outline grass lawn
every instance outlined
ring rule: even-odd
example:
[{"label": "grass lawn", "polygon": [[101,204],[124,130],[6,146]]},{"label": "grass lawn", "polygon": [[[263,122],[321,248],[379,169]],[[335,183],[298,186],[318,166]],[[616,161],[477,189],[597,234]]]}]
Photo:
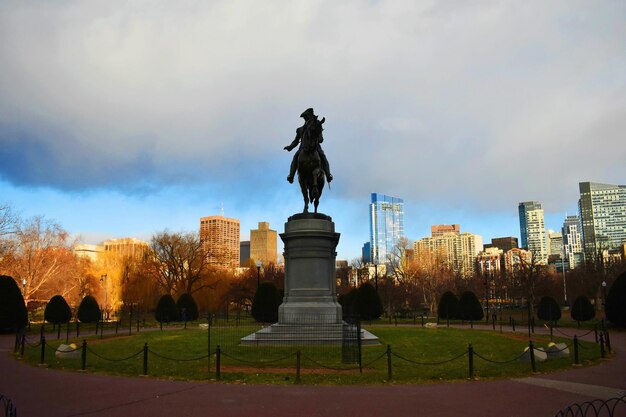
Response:
[{"label": "grass lawn", "polygon": [[[523,332],[501,334],[493,331],[450,328],[425,329],[418,326],[397,326],[377,325],[365,327],[380,338],[380,346],[362,346],[363,372],[359,374],[358,363],[343,363],[342,358],[356,351],[351,347],[347,353],[341,346],[289,346],[273,347],[239,346],[239,339],[257,330],[259,326],[214,326],[211,333],[211,358],[208,358],[208,331],[198,329],[197,324],[187,329],[145,331],[131,336],[107,335],[102,339],[91,334],[87,336],[87,371],[109,374],[136,376],[143,374],[143,344],[148,343],[148,374],[153,377],[190,380],[216,380],[216,362],[215,347],[221,345],[221,381],[232,382],[290,384],[296,380],[296,351],[301,350],[301,384],[372,384],[388,382],[387,345],[391,345],[392,381],[398,383],[424,383],[438,381],[464,380],[468,378],[468,343],[472,344],[475,353],[489,360],[508,363],[492,363],[474,355],[474,378],[492,378],[517,377],[532,374],[531,365],[515,360],[528,344],[527,335]],[[64,340],[48,341],[44,360],[51,369],[81,369],[81,358],[55,359],[54,351]],[[600,360],[600,348],[594,343],[580,342],[580,362],[585,366]],[[573,347],[570,358],[553,359],[537,364],[538,372],[547,372],[570,367],[573,362]],[[24,360],[33,364],[40,363],[41,347],[26,346]],[[547,347],[550,337],[536,334],[532,336],[536,347]],[[571,340],[555,337],[555,341],[571,344]],[[81,347],[82,338],[69,340]],[[37,342],[33,335],[29,341]]]}]

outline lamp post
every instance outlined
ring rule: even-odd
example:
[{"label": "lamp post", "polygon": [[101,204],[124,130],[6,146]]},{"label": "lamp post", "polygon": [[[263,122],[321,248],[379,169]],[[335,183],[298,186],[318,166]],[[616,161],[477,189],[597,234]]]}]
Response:
[{"label": "lamp post", "polygon": [[607,284],[605,280],[603,280],[601,286],[602,284],[602,295],[603,299],[602,302],[604,314],[605,319],[606,317],[606,307],[607,289]]},{"label": "lamp post", "polygon": [[257,269],[257,290],[260,286],[260,272],[261,266],[262,264],[260,259],[258,259],[256,263]]},{"label": "lamp post", "polygon": [[109,320],[108,319],[108,313],[107,306],[108,302],[107,297],[107,285],[108,275],[106,274],[102,274],[99,281],[104,283],[105,295],[104,309],[105,315],[104,313],[105,319]]},{"label": "lamp post", "polygon": [[26,294],[26,287],[27,281],[24,277],[22,280],[23,291],[23,295],[25,298]]},{"label": "lamp post", "polygon": [[374,267],[375,265],[375,289],[378,294],[378,270],[377,268],[378,264],[375,260]]}]

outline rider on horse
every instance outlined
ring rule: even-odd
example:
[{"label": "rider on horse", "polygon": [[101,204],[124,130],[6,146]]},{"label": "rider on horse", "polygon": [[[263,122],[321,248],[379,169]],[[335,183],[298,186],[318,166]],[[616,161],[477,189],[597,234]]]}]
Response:
[{"label": "rider on horse", "polygon": [[[285,150],[290,151],[300,144],[301,144],[301,140],[307,129],[311,128],[314,123],[318,121],[313,109],[309,108],[303,112],[300,117],[305,119],[303,126],[299,127],[296,132],[296,136],[292,143],[284,148]],[[329,163],[320,145],[323,141],[323,137],[320,131],[318,141],[317,152],[320,158],[323,171],[324,171],[328,184],[332,181],[333,177],[330,172]],[[298,159],[302,145],[295,154],[291,164],[289,176],[287,178],[288,182],[293,184],[294,177],[298,166]]]}]

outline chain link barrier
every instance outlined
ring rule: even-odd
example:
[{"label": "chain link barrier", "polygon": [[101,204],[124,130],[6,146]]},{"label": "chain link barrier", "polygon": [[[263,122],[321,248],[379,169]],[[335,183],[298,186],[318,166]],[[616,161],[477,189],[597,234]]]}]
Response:
[{"label": "chain link barrier", "polygon": [[524,352],[516,357],[512,359],[503,361],[499,361],[487,358],[475,351],[472,353],[479,358],[487,362],[497,364],[507,364],[515,362],[520,360],[526,353],[527,352]]},{"label": "chain link barrier", "polygon": [[572,337],[576,336],[579,338],[584,337],[594,332],[595,331],[597,331],[597,324],[594,328],[585,333],[581,335],[573,334],[575,335],[569,335],[562,331],[558,328],[554,327],[553,329],[555,330],[562,335],[569,338],[574,338]]},{"label": "chain link barrier", "polygon": [[189,362],[201,360],[208,358],[211,355],[207,354],[200,357],[184,359],[179,359],[166,356],[153,351],[154,350],[148,349],[148,352],[154,355],[159,358],[166,360],[177,362]]},{"label": "chain link barrier", "polygon": [[103,360],[113,362],[121,362],[132,359],[133,358],[140,355],[141,353],[142,355],[144,351],[143,347],[137,352],[134,354],[124,358],[115,359],[107,358],[99,354],[94,351],[89,347],[87,347],[87,351],[91,353],[97,357]]},{"label": "chain link barrier", "polygon": [[302,358],[307,360],[311,362],[315,365],[321,367],[321,368],[336,371],[349,371],[360,370],[359,366],[352,367],[348,368],[338,368],[325,365],[307,356],[302,355]]},{"label": "chain link barrier", "polygon": [[438,365],[449,363],[459,359],[463,357],[469,353],[465,350],[464,352],[450,359],[444,360],[445,361],[433,362],[421,362],[409,359],[398,354],[392,351],[392,355],[398,358],[407,362],[419,365],[433,366]]},{"label": "chain link barrier", "polygon": [[276,363],[292,357],[296,357],[296,353],[291,353],[285,356],[275,359],[263,361],[250,361],[232,356],[226,353],[222,350],[221,351],[221,355],[222,355],[231,359],[238,362],[248,364],[248,365],[267,364]]}]

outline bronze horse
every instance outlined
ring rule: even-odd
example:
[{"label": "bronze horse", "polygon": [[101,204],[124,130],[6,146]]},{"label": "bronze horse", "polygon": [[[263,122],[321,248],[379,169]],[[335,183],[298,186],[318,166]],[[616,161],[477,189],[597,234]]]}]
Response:
[{"label": "bronze horse", "polygon": [[308,213],[309,202],[314,203],[315,213],[317,213],[319,200],[323,190],[325,181],[324,177],[324,173],[321,166],[321,160],[317,151],[323,129],[324,117],[321,121],[315,118],[306,124],[301,140],[301,146],[298,161],[298,169],[297,167],[298,179],[304,200],[304,206],[303,213]]}]

